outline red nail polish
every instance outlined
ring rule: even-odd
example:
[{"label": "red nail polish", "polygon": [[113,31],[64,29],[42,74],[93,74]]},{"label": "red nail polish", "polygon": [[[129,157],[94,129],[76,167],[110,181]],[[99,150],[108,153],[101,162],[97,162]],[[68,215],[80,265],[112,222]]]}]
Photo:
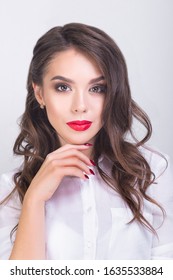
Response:
[{"label": "red nail polish", "polygon": [[83,145],[88,146],[94,146],[90,143],[86,143]]},{"label": "red nail polish", "polygon": [[96,166],[95,162],[92,160],[89,161],[91,162],[93,166]]},{"label": "red nail polish", "polygon": [[95,175],[94,171],[91,169],[89,169],[91,174],[94,175]]},{"label": "red nail polish", "polygon": [[85,174],[84,173],[85,178],[89,179],[89,177]]}]

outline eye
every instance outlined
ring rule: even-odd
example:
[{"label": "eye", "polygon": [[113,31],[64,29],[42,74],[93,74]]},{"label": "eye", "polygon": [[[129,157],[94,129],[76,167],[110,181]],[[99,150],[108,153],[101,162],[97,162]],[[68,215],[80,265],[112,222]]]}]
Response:
[{"label": "eye", "polygon": [[61,92],[67,92],[71,90],[71,89],[68,85],[64,84],[59,84],[55,85],[55,87],[56,91]]},{"label": "eye", "polygon": [[104,85],[96,85],[90,89],[90,92],[99,93],[106,93],[106,86]]}]

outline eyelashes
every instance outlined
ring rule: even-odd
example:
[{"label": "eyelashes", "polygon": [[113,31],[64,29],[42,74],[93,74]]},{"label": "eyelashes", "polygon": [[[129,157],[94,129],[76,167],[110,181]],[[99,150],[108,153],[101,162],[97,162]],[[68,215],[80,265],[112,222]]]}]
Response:
[{"label": "eyelashes", "polygon": [[100,93],[106,93],[107,89],[106,85],[97,85],[93,86],[89,91],[91,92]]},{"label": "eyelashes", "polygon": [[[106,85],[100,84],[96,85],[95,85],[90,88],[89,87],[89,92],[94,93],[106,93],[107,89]],[[56,91],[60,93],[63,92],[68,92],[72,91],[72,88],[68,85],[63,83],[60,83],[56,84],[54,88],[55,88]]]},{"label": "eyelashes", "polygon": [[58,92],[66,92],[71,91],[71,89],[68,85],[64,84],[60,83],[62,84],[56,84],[55,86],[55,90]]}]

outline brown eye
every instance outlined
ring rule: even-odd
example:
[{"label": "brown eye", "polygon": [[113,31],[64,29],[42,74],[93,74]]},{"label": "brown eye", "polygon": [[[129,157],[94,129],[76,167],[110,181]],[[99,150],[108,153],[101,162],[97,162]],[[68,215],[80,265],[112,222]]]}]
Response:
[{"label": "brown eye", "polygon": [[61,92],[67,92],[71,90],[71,88],[65,84],[57,84],[55,87],[56,91]]},{"label": "brown eye", "polygon": [[90,89],[90,92],[99,93],[106,93],[106,86],[102,85],[98,85],[93,87]]}]

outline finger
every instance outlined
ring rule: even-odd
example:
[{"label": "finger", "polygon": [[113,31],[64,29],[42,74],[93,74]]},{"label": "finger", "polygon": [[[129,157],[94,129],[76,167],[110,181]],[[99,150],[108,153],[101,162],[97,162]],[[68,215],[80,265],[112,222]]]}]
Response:
[{"label": "finger", "polygon": [[66,167],[62,169],[63,177],[67,176],[71,176],[80,178],[84,180],[86,180],[90,178],[86,175],[85,174],[82,170],[76,167]]},{"label": "finger", "polygon": [[64,151],[70,150],[71,149],[82,150],[86,150],[92,147],[84,144],[80,145],[65,144],[67,145],[62,146],[58,149],[53,152],[55,152],[60,153]]},{"label": "finger", "polygon": [[82,161],[76,157],[70,157],[70,158],[59,160],[55,160],[56,164],[57,162],[57,167],[58,169],[61,165],[62,169],[64,166],[64,168],[69,167],[76,167],[82,171],[83,172],[89,175],[91,175],[91,172],[88,166]]},{"label": "finger", "polygon": [[92,166],[92,164],[89,158],[84,154],[80,151],[77,150],[73,148],[72,149],[65,151],[59,154],[58,153],[58,158],[60,159],[72,157],[74,158],[75,157],[79,159],[85,163],[87,165]]},{"label": "finger", "polygon": [[88,157],[80,151],[77,150],[73,148],[59,152],[56,152],[56,151],[49,154],[46,158],[47,161],[49,162],[53,160],[58,160],[65,159],[71,157],[75,157],[79,159],[85,163],[87,165],[91,166],[93,165]]}]

